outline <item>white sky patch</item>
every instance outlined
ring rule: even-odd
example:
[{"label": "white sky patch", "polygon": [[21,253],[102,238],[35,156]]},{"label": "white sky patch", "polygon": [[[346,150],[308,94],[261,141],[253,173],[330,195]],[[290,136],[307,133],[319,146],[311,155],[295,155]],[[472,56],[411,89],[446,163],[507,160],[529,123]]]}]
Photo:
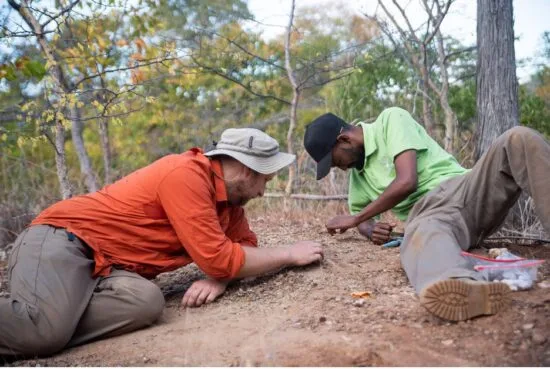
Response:
[{"label": "white sky patch", "polygon": [[[541,37],[543,32],[550,31],[550,23],[547,19],[550,12],[550,0],[514,0],[514,30],[516,38],[515,47],[516,59],[525,61],[521,64],[518,63],[517,74],[522,83],[528,81],[530,76],[536,69],[536,65],[540,63],[540,51],[542,47]],[[257,31],[262,31],[264,38],[271,39],[278,37],[283,34],[288,23],[288,16],[290,12],[291,0],[248,0],[249,8],[258,21],[266,25],[250,24]],[[458,0],[450,7],[450,12],[442,24],[442,30],[444,34],[453,36],[466,45],[474,45],[476,41],[476,36],[477,3],[472,0]],[[427,19],[418,0],[400,1],[406,9],[413,27],[420,25]],[[376,9],[377,1],[371,0],[347,0],[341,5],[361,14],[365,13],[372,15]],[[335,0],[296,0],[297,8],[305,6],[312,7],[321,7],[333,4]],[[392,5],[388,8],[394,9]],[[379,9],[379,14],[383,11]]]}]

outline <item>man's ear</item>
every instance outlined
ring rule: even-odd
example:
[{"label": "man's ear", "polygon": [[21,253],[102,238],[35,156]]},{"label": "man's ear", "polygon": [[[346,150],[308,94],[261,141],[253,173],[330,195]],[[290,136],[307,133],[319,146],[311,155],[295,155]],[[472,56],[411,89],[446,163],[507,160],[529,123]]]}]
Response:
[{"label": "man's ear", "polygon": [[254,174],[254,171],[248,167],[244,165],[242,165],[243,170],[241,172],[242,177],[246,179],[252,178]]},{"label": "man's ear", "polygon": [[349,132],[343,131],[345,132],[340,133],[337,137],[337,143],[351,143],[351,138]]}]

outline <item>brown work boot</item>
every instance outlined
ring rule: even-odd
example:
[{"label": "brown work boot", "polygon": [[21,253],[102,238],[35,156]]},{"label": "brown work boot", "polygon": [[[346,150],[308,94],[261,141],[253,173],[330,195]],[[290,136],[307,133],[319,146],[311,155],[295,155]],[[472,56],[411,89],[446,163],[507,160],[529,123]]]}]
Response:
[{"label": "brown work boot", "polygon": [[422,290],[420,294],[420,302],[428,311],[437,316],[444,319],[454,321],[459,321],[466,320],[481,315],[491,315],[497,313],[502,307],[508,303],[510,288],[505,283],[480,281],[464,278],[457,279],[448,279],[435,282]]}]

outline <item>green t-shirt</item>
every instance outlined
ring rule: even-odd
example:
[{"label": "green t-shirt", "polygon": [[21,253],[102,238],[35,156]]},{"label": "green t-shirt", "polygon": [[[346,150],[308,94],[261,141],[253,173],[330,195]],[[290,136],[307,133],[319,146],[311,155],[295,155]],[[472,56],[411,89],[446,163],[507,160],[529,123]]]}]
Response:
[{"label": "green t-shirt", "polygon": [[417,153],[417,163],[418,183],[416,191],[394,207],[392,210],[399,219],[406,220],[413,205],[424,195],[446,179],[466,173],[468,170],[459,165],[455,158],[444,150],[439,144],[430,137],[422,126],[405,110],[395,107],[384,110],[372,124],[360,123],[364,135],[365,163],[362,170],[352,169],[350,174],[349,193],[348,203],[351,215],[359,212],[371,202],[378,198],[396,177],[394,161],[395,157],[404,151],[414,149]]}]

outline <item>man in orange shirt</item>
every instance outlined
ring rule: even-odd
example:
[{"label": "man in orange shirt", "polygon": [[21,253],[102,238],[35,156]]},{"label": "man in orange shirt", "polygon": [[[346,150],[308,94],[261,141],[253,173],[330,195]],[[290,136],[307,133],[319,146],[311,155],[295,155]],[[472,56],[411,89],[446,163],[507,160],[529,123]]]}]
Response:
[{"label": "man in orange shirt", "polygon": [[215,150],[205,153],[196,147],[180,155],[168,155],[97,192],[58,202],[42,212],[16,240],[7,269],[11,298],[0,298],[0,355],[49,355],[68,347],[137,330],[153,323],[163,312],[164,299],[160,289],[148,279],[194,262],[209,278],[195,282],[185,293],[181,304],[186,307],[198,306],[212,301],[224,292],[228,282],[233,279],[259,275],[289,266],[305,265],[321,260],[323,255],[319,244],[311,241],[300,241],[289,247],[257,249],[257,238],[250,229],[242,207],[249,200],[263,195],[266,184],[276,172],[295,161],[294,155],[279,152],[278,142],[258,129],[226,129]]}]

